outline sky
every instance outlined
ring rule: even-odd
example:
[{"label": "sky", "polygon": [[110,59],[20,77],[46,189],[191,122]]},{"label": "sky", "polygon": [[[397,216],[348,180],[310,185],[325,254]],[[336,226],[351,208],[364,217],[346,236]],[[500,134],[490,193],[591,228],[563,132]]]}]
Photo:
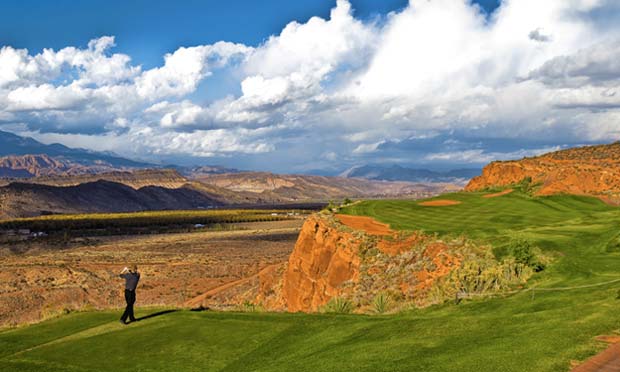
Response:
[{"label": "sky", "polygon": [[5,0],[0,6],[0,130],[36,138],[43,142],[112,152],[135,159],[160,163],[205,164],[280,172],[335,174],[358,164],[389,164],[436,169],[479,167],[492,160],[520,158],[576,145],[611,142],[620,139],[620,4],[613,0],[414,0],[182,1],[59,1]]}]

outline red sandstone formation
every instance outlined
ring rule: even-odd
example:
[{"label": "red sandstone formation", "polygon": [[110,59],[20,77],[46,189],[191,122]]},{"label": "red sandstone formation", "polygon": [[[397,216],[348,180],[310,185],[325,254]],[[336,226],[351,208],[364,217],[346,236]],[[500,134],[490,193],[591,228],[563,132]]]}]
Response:
[{"label": "red sandstone formation", "polygon": [[294,250],[289,258],[288,267],[284,277],[282,294],[288,310],[292,312],[301,311],[315,311],[330,300],[329,299],[340,294],[340,286],[348,280],[357,281],[359,276],[360,259],[358,253],[358,242],[351,233],[339,232],[317,216],[311,216],[305,223],[300,233]]},{"label": "red sandstone formation", "polygon": [[541,156],[513,161],[502,161],[492,162],[483,169],[482,175],[472,179],[465,189],[467,191],[477,191],[492,187],[500,187],[512,185],[520,182],[530,176],[533,185],[538,185],[535,190],[537,195],[549,195],[559,193],[564,193],[596,196],[609,201],[620,201],[620,142],[607,145],[590,146],[559,151],[546,154]]}]

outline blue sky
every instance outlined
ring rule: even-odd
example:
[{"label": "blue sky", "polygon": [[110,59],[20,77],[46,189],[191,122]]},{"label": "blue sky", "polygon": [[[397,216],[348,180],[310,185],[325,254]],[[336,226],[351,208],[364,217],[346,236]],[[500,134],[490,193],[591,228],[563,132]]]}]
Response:
[{"label": "blue sky", "polygon": [[504,2],[481,0],[473,4],[466,0],[401,0],[227,1],[59,1],[5,0],[0,8],[0,129],[31,136],[44,142],[116,152],[122,155],[149,161],[211,164],[284,172],[339,172],[351,166],[367,163],[386,163],[433,168],[478,167],[491,160],[527,156],[567,146],[620,139],[620,69],[616,62],[620,57],[620,6],[612,0],[527,0]]},{"label": "blue sky", "polygon": [[[63,0],[3,0],[0,15],[0,45],[9,45],[37,52],[44,48],[58,49],[69,45],[86,46],[89,40],[104,35],[114,35],[118,44],[117,51],[131,55],[135,62],[149,68],[160,64],[164,54],[175,50],[180,46],[208,44],[223,40],[256,46],[271,35],[279,33],[285,25],[294,20],[304,22],[314,16],[326,18],[334,4],[334,0],[270,0],[266,1],[244,0],[223,1],[205,0],[184,0],[172,1],[150,0],[91,0],[85,1]],[[407,7],[408,0],[353,0],[356,17],[370,19]],[[498,5],[498,0],[481,0],[475,1],[491,13]]]}]

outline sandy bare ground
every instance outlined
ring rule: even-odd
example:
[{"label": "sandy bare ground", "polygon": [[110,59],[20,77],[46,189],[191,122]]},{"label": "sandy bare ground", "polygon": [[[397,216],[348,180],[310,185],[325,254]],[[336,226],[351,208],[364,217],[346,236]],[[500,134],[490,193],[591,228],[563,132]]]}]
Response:
[{"label": "sandy bare ground", "polygon": [[118,277],[118,272],[126,265],[136,262],[142,275],[137,294],[137,306],[157,305],[182,306],[191,299],[213,290],[217,293],[241,283],[246,287],[250,284],[255,285],[256,280],[244,280],[254,278],[264,269],[286,262],[294,247],[303,220],[245,224],[239,225],[246,230],[230,231],[214,231],[156,235],[75,239],[66,247],[48,246],[43,242],[20,248],[16,253],[15,247],[0,246],[0,327],[33,322],[70,310],[116,308],[125,305],[122,296],[123,280]]},{"label": "sandy bare ground", "polygon": [[461,202],[459,201],[444,199],[440,199],[442,200],[435,200],[423,202],[420,202],[419,205],[424,206],[435,207],[448,206],[461,204]]},{"label": "sandy bare ground", "polygon": [[511,189],[507,189],[500,192],[489,194],[487,194],[483,195],[483,198],[493,198],[498,197],[512,193],[515,190]]},{"label": "sandy bare ground", "polygon": [[387,224],[381,223],[377,221],[370,217],[360,216],[354,216],[339,214],[335,215],[341,223],[351,228],[358,230],[362,230],[371,235],[391,235],[394,233]]},{"label": "sandy bare ground", "polygon": [[616,336],[612,337],[605,337],[599,338],[600,340],[611,343],[607,349],[591,358],[582,364],[572,369],[572,372],[620,372],[620,337]]}]

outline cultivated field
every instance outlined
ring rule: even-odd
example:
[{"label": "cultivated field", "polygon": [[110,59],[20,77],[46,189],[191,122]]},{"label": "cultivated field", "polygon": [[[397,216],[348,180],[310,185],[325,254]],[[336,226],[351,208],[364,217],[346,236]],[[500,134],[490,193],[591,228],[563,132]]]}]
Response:
[{"label": "cultivated field", "polygon": [[[493,245],[497,256],[502,256],[510,239],[516,236],[530,241],[553,260],[545,270],[534,275],[525,287],[497,297],[473,299],[383,316],[317,314],[226,313],[178,311],[155,316],[125,327],[117,323],[117,313],[93,312],[73,314],[32,326],[0,333],[0,366],[6,371],[50,370],[267,371],[516,371],[568,371],[576,361],[585,359],[606,346],[594,337],[620,332],[619,300],[620,276],[620,210],[593,198],[573,196],[534,197],[516,191],[491,198],[484,198],[485,193],[461,193],[444,195],[437,199],[459,201],[461,204],[424,206],[415,201],[370,201],[358,203],[340,212],[346,214],[370,216],[394,229],[421,229],[444,236],[462,234]],[[157,313],[158,309],[142,309],[140,316]],[[131,354],[132,345],[139,345]]]}]

